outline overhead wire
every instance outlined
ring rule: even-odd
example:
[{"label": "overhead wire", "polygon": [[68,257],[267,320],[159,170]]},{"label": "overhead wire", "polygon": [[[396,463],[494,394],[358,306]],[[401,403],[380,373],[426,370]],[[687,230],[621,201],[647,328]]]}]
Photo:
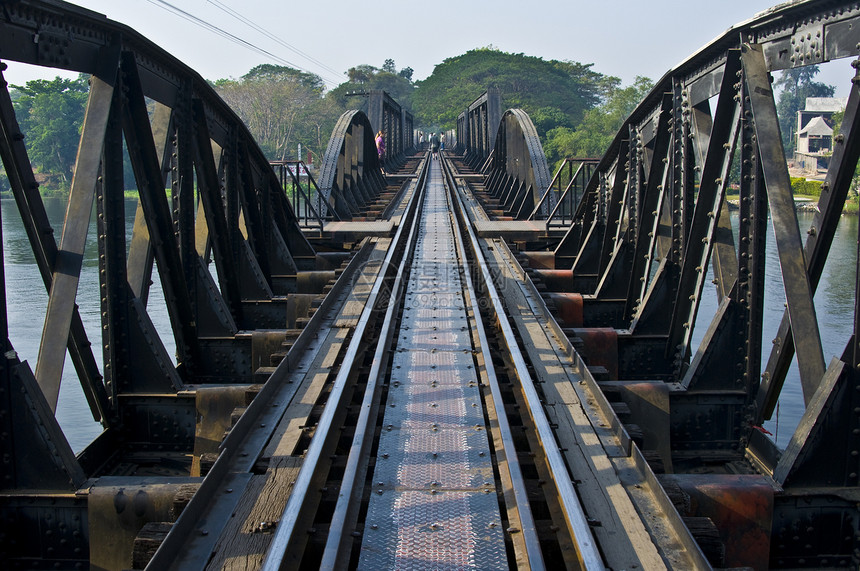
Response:
[{"label": "overhead wire", "polygon": [[[269,58],[281,64],[310,73],[314,73],[273,53],[218,26],[210,22],[192,14],[165,0],[146,0],[150,3],[186,20],[219,36]],[[336,86],[340,83],[321,77],[324,82],[331,86]]]},{"label": "overhead wire", "polygon": [[339,77],[340,73],[328,66],[326,64],[287,42],[240,13],[225,4],[219,0],[208,0],[206,1],[261,34],[319,67],[334,75],[334,77]]}]

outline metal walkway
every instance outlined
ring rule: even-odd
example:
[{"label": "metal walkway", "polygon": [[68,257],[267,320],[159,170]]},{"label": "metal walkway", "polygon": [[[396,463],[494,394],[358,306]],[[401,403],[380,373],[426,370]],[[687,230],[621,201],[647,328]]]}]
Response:
[{"label": "metal walkway", "polygon": [[403,311],[373,481],[375,494],[370,497],[360,564],[361,569],[487,568],[494,569],[507,567],[505,548],[491,458],[472,347],[450,210],[438,161],[432,161],[410,277],[405,293]]}]

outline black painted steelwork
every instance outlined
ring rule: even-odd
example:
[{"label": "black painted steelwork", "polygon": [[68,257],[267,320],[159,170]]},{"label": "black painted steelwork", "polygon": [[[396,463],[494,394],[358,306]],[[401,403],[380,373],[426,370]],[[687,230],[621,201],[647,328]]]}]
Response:
[{"label": "black painted steelwork", "polygon": [[368,117],[375,133],[381,130],[384,134],[385,144],[384,168],[390,172],[403,165],[406,158],[405,153],[411,150],[414,144],[413,139],[414,120],[411,113],[402,107],[386,92],[381,90],[371,90],[368,94]]},{"label": "black painted steelwork", "polygon": [[[129,490],[145,481],[145,474],[188,474],[195,441],[195,387],[206,384],[252,384],[260,363],[285,337],[290,292],[296,289],[297,275],[314,267],[315,253],[302,231],[273,170],[241,121],[200,76],[127,27],[106,20],[103,16],[61,2],[4,2],[0,14],[0,55],[5,59],[93,74],[63,234],[58,242],[49,223],[5,81],[0,75],[0,154],[50,299],[35,374],[18,359],[6,333],[6,310],[3,306],[2,421],[2,540],[0,559],[12,566],[32,560],[48,566],[130,567],[131,561],[113,559],[112,549],[90,552],[89,537],[122,524],[87,509],[86,494],[72,500],[89,477],[123,474]],[[94,418],[103,424],[105,431],[76,458],[54,416],[67,346]],[[102,327],[89,338],[75,302],[92,206],[97,212]],[[175,364],[145,310],[155,261],[176,345]],[[127,149],[140,199],[133,236],[127,245],[124,213],[123,146]],[[152,491],[138,498],[140,515],[151,508]],[[103,351],[103,372],[93,349],[93,343]],[[101,483],[87,487],[93,494]]]},{"label": "black painted steelwork", "polygon": [[464,155],[464,160],[474,169],[481,167],[489,157],[493,146],[501,119],[501,99],[498,89],[491,88],[479,97],[462,113],[458,117],[456,129],[457,152]]},{"label": "black painted steelwork", "polygon": [[546,191],[551,187],[551,177],[537,132],[529,116],[522,109],[510,109],[504,113],[498,128],[492,153],[485,170],[488,177],[486,188],[489,194],[498,201],[505,214],[516,219],[526,219],[530,217],[533,210],[537,210],[543,217],[547,217],[556,205],[556,195],[551,193],[545,198]]},{"label": "black painted steelwork", "polygon": [[[666,74],[626,121],[596,169],[566,235],[554,246],[550,270],[534,270],[557,299],[569,292],[582,293],[581,320],[567,331],[607,388],[635,411],[637,429],[645,432],[644,448],[664,451],[661,466],[692,486],[728,486],[729,473],[758,471],[774,507],[762,512],[763,546],[746,560],[776,568],[858,565],[860,518],[856,504],[860,466],[860,383],[857,321],[842,355],[825,362],[813,298],[860,153],[860,91],[855,77],[816,215],[804,241],[798,225],[775,107],[771,73],[860,54],[860,9],[850,3],[819,1],[781,5],[737,26]],[[788,449],[780,453],[759,427],[772,414],[793,355],[797,359],[806,411]],[[768,214],[772,223],[787,304],[782,326],[773,343],[763,337],[762,323]],[[738,243],[729,224],[728,186],[733,163],[740,171]],[[529,154],[506,148],[500,136],[491,161],[509,162]],[[668,409],[661,414],[643,413],[656,394],[665,394]],[[716,315],[699,315],[703,296],[716,296]],[[692,342],[696,321],[708,328],[698,348]],[[704,471],[716,474],[705,484],[687,475]],[[516,201],[504,200],[508,215],[520,215]],[[500,197],[523,196],[520,187]]]},{"label": "black painted steelwork", "polygon": [[[5,357],[0,368],[0,531],[0,558],[11,566],[129,568],[129,549],[144,522],[167,522],[170,502],[187,486],[200,487],[158,556],[166,564],[177,555],[203,569],[236,510],[238,491],[250,490],[256,461],[264,455],[273,426],[295,393],[287,376],[305,370],[318,333],[308,328],[233,429],[222,407],[243,409],[253,381],[270,378],[260,363],[274,353],[296,322],[293,293],[322,276],[307,276],[320,256],[305,238],[281,185],[240,121],[198,75],[126,27],[59,1],[2,2],[0,48],[3,59],[92,73],[87,111],[62,239],[53,238],[4,80],[0,76],[0,153],[50,298],[36,373],[19,360],[9,339],[4,299],[0,330]],[[768,73],[860,54],[860,8],[845,2],[818,0],[783,5],[736,27],[665,75],[629,118],[596,168],[568,231],[551,252],[553,271],[541,274],[547,290],[582,293],[580,322],[565,329],[593,375],[629,421],[625,427],[611,423],[638,462],[640,448],[696,500],[677,507],[717,523],[725,565],[782,568],[857,567],[860,520],[857,505],[860,464],[860,316],[841,356],[825,363],[812,299],[860,154],[860,89],[855,79],[816,215],[804,246],[793,208]],[[473,167],[497,166],[494,177],[522,176],[504,187],[509,216],[553,219],[538,146],[527,116],[514,110],[501,117],[498,94],[490,91],[458,118],[457,149]],[[332,218],[352,216],[384,185],[373,141],[373,122],[359,112],[342,116],[319,178]],[[106,427],[104,433],[76,457],[53,416],[67,347],[94,417]],[[99,367],[75,304],[89,214],[94,205],[98,214],[103,372]],[[774,408],[793,353],[799,365],[806,412],[787,450],[779,451],[758,429]],[[767,212],[772,218],[786,296],[786,316],[765,362],[762,335]],[[165,295],[178,356],[175,365],[145,312],[154,260]],[[381,96],[379,127],[387,129],[392,160],[410,146],[411,116]],[[122,210],[124,142],[141,196],[131,245],[126,245]],[[698,348],[691,341],[711,264],[718,307]],[[733,161],[740,171],[738,243],[728,224],[726,186]],[[317,323],[348,295],[352,281],[340,283],[322,303]],[[265,533],[278,523],[263,521],[246,533]],[[203,479],[205,453],[218,457]],[[289,451],[281,460],[295,461],[301,452]],[[329,330],[349,335],[349,323]]]},{"label": "black painted steelwork", "polygon": [[320,171],[320,193],[328,207],[342,219],[349,219],[359,214],[385,187],[385,181],[377,152],[373,127],[364,112],[352,110],[343,114],[336,125],[330,138]]}]

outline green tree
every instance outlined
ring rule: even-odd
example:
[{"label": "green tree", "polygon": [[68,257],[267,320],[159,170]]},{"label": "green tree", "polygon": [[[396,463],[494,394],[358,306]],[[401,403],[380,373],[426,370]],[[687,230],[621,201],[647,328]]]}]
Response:
[{"label": "green tree", "polygon": [[80,138],[80,131],[85,112],[89,88],[86,76],[82,75],[75,79],[66,79],[58,77],[52,80],[32,80],[27,82],[25,86],[12,86],[16,92],[14,99],[16,115],[24,133],[30,160],[39,171],[58,175],[59,183],[66,190],[70,186]]},{"label": "green tree", "polygon": [[267,157],[273,160],[292,158],[299,142],[319,154],[319,147],[313,143],[317,138],[311,134],[311,117],[317,108],[323,95],[324,83],[318,76],[287,67],[265,64],[253,68],[239,80],[218,80],[214,84],[219,94],[244,121]]},{"label": "green tree", "polygon": [[0,192],[4,193],[11,190],[11,186],[7,176],[4,168],[0,165]]},{"label": "green tree", "polygon": [[781,89],[776,106],[784,148],[787,156],[792,156],[795,148],[795,135],[797,128],[797,112],[804,108],[807,97],[833,97],[836,87],[812,80],[820,71],[818,65],[814,65],[784,70],[778,79],[774,81],[774,86]]},{"label": "green tree", "polygon": [[367,102],[347,95],[355,92],[364,92],[372,90],[382,90],[386,92],[400,105],[411,112],[414,87],[411,78],[413,72],[412,68],[405,68],[398,73],[393,60],[387,59],[381,69],[365,64],[350,68],[347,73],[349,80],[333,89],[329,92],[328,97],[334,98],[342,109],[357,109],[367,112]]},{"label": "green tree", "polygon": [[611,82],[605,76],[591,70],[592,65],[569,61],[545,60],[537,57],[502,52],[491,46],[470,51],[463,55],[447,59],[435,67],[432,75],[419,83],[414,96],[414,108],[418,125],[437,125],[449,130],[455,126],[457,117],[478,96],[490,87],[499,88],[505,108],[521,108],[531,115],[540,135],[544,136],[550,129],[560,126],[574,128],[582,118],[584,112],[602,101]]},{"label": "green tree", "polygon": [[347,72],[348,79],[348,83],[355,84],[365,84],[376,74],[381,70],[369,65],[364,64],[349,69]]},{"label": "green tree", "polygon": [[844,117],[845,112],[844,111],[838,111],[833,113],[831,117],[832,127],[833,131],[832,135],[834,140],[841,131],[841,127]]},{"label": "green tree", "polygon": [[562,126],[551,129],[547,134],[544,148],[549,164],[556,164],[566,157],[600,157],[605,153],[619,129],[630,114],[653,87],[651,80],[645,77],[638,76],[632,85],[624,88],[609,89],[606,103],[585,112],[582,122],[574,128]]},{"label": "green tree", "polygon": [[320,77],[315,74],[284,66],[280,66],[269,64],[262,64],[253,68],[241,78],[247,81],[251,80],[270,81],[274,82],[283,81],[287,79],[294,81],[306,88],[321,94],[325,88],[324,82]]}]

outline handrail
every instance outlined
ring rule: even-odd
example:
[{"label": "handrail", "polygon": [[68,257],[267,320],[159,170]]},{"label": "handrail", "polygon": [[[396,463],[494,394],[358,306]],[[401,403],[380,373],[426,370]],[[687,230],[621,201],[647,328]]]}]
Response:
[{"label": "handrail", "polygon": [[488,171],[495,157],[495,149],[492,149],[480,169],[480,172],[486,174]]},{"label": "handrail", "polygon": [[[572,162],[579,159],[570,158],[568,157],[563,160],[549,184],[538,202],[533,209],[528,218],[528,220],[534,220],[537,214],[549,195],[553,187],[560,179],[561,173],[565,166],[568,166],[569,174],[571,170],[570,166]],[[574,176],[570,176],[570,180],[573,180]]]},{"label": "handrail", "polygon": [[[302,160],[294,161],[284,160],[270,162],[273,168],[278,169],[278,178],[283,190],[287,192],[287,172],[292,182],[292,204],[293,210],[300,224],[305,227],[310,226],[312,220],[322,233],[325,220],[340,220],[340,216],[323,198],[318,186],[306,163]],[[301,176],[307,177],[308,190],[307,194],[301,183]],[[310,197],[314,195],[311,189],[315,190],[317,209],[314,205],[314,200]],[[325,207],[325,214],[321,213]]]},{"label": "handrail", "polygon": [[[567,226],[567,221],[572,220],[580,200],[583,195],[600,159],[576,157],[569,157],[564,159],[547,189],[529,216],[529,220],[534,220],[544,202],[553,190],[553,185],[558,183],[560,189],[562,171],[567,166],[569,174],[572,170],[572,164],[579,162],[576,172],[571,175],[568,183],[557,199],[553,208],[546,219],[547,229],[551,226]],[[574,191],[573,199],[569,198],[572,187]],[[583,193],[579,195],[575,190],[582,189]],[[560,220],[555,221],[560,216]]]}]

